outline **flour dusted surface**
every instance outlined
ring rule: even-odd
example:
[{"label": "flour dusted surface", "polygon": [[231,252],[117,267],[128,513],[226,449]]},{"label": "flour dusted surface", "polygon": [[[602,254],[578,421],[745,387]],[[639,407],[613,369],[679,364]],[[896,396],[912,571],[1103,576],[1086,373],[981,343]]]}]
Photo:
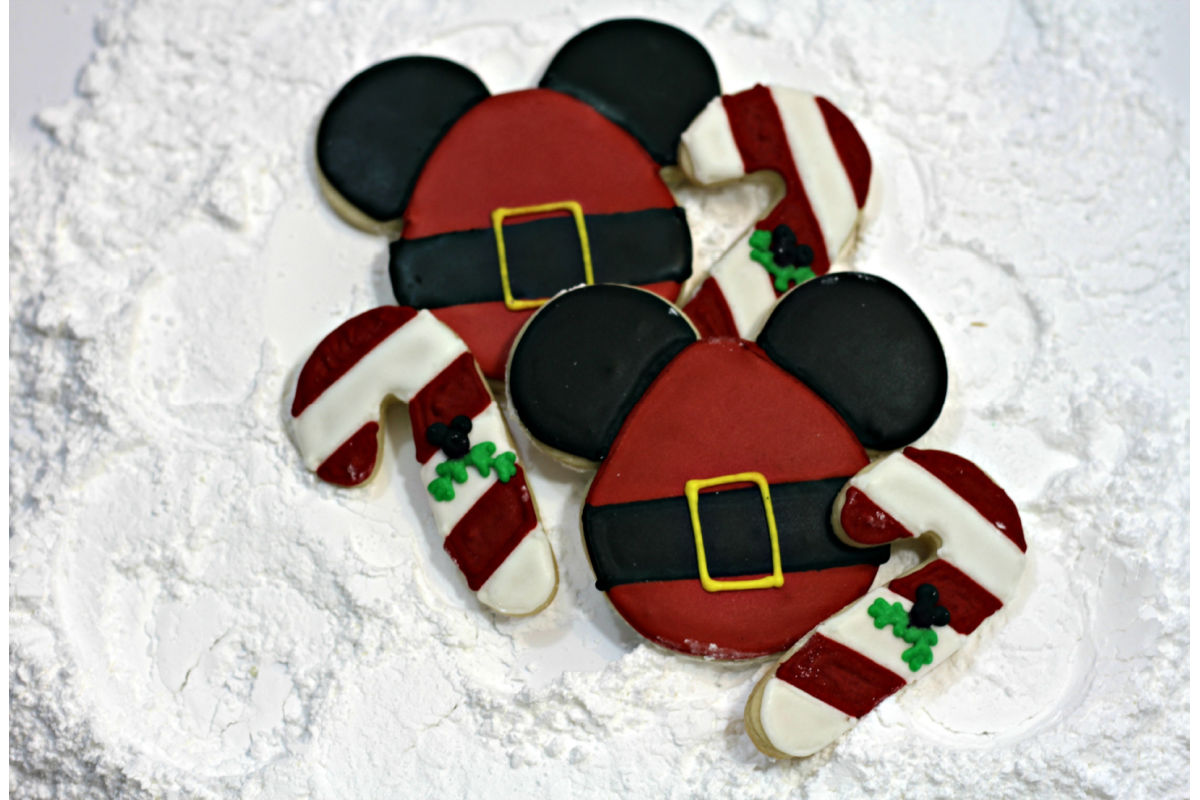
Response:
[{"label": "flour dusted surface", "polygon": [[[81,97],[38,116],[50,139],[35,159],[14,162],[11,187],[11,790],[16,797],[566,796],[923,797],[988,796],[1176,797],[1187,794],[1187,193],[1186,107],[1156,80],[1161,33],[1139,3],[815,8],[768,2],[487,6],[467,3],[174,3],[127,0],[98,26],[98,50],[78,81]],[[466,63],[496,92],[531,86],[559,45],[592,21],[632,13],[667,20],[696,34],[714,54],[726,91],[768,82],[825,92],[855,120],[872,150],[884,191],[853,264],[902,285],[928,313],[945,344],[953,378],[946,412],[922,445],[950,449],[983,465],[1019,502],[1032,563],[1017,599],[949,665],[869,716],[832,750],[803,762],[775,763],[756,753],[742,729],[742,706],[762,666],[695,662],[639,643],[594,589],[576,527],[585,481],[519,441],[563,573],[559,596],[541,616],[511,622],[481,610],[446,558],[426,516],[404,413],[393,414],[383,481],[357,493],[312,480],[283,431],[283,394],[298,362],[323,334],[352,314],[389,300],[384,242],[349,229],[320,203],[309,155],[316,119],[338,84],[370,62],[405,52],[437,54]],[[760,185],[715,192],[681,189],[702,265],[711,264],[762,207]]]}]

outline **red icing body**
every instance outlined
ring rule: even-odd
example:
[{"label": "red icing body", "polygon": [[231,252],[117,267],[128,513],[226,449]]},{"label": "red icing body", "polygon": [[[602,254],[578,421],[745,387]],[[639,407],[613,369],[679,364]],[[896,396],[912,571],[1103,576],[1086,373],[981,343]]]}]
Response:
[{"label": "red icing body", "polygon": [[659,167],[633,137],[587,104],[561,93],[542,89],[531,89],[494,96],[476,105],[454,124],[424,166],[405,212],[403,238],[411,239],[449,232],[492,227],[491,213],[496,206],[521,207],[570,200],[579,202],[585,214],[604,214],[651,208],[672,208],[677,204],[659,176]]},{"label": "red icing body", "polygon": [[533,503],[524,478],[524,471],[518,465],[516,473],[507,483],[496,481],[459,521],[444,541],[444,548],[462,572],[471,590],[477,592],[520,542],[538,524]]},{"label": "red icing body", "polygon": [[[771,484],[849,477],[868,464],[865,451],[840,417],[814,393],[767,358],[754,344],[734,339],[710,339],[688,346],[664,369],[630,413],[593,482],[586,503],[594,506],[682,496],[686,480],[751,471],[763,473]],[[785,574],[783,588],[707,592],[697,579],[633,583],[613,587],[607,594],[617,611],[642,635],[665,646],[688,653],[723,658],[751,658],[781,651],[869,588],[878,568],[870,564]]]}]

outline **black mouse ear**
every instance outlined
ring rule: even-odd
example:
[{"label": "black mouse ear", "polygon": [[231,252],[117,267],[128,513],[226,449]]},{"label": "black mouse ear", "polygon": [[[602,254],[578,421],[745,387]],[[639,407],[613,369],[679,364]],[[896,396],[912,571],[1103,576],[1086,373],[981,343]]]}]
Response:
[{"label": "black mouse ear", "polygon": [[372,232],[397,228],[415,182],[428,156],[449,127],[469,109],[490,95],[486,87],[474,73],[459,64],[439,58],[412,56],[379,63],[360,73],[346,83],[330,103],[321,119],[316,138],[316,157],[324,191],[337,212],[350,223]]},{"label": "black mouse ear", "polygon": [[602,460],[630,410],[663,368],[684,348],[698,339],[696,331],[675,306],[653,293],[621,284],[582,286],[559,295],[540,308],[527,323],[514,345],[506,377],[511,406],[533,438],[552,449],[576,458],[594,462]]},{"label": "black mouse ear", "polygon": [[634,136],[660,165],[676,164],[680,134],[720,90],[716,68],[704,46],[689,34],[671,26],[647,20],[623,19],[604,22],[585,30],[566,43],[551,62],[539,86],[559,91],[586,102]]},{"label": "black mouse ear", "polygon": [[914,441],[932,426],[940,412],[947,392],[947,367],[941,344],[930,322],[907,294],[890,282],[869,274],[847,272],[830,274],[805,283],[780,299],[756,341],[774,361],[809,386],[842,416],[866,448],[888,451]]}]

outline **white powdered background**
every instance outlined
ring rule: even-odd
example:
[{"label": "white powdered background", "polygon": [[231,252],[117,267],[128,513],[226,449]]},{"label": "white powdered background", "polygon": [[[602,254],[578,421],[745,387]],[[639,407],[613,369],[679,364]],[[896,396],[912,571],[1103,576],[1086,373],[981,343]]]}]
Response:
[{"label": "white powdered background", "polygon": [[[1187,350],[1188,168],[1186,100],[1162,88],[1162,23],[1142,3],[810,4],[764,0],[559,3],[123,0],[106,15],[75,99],[38,115],[47,143],[12,166],[11,199],[11,793],[17,797],[746,797],[1183,797],[1187,792],[1188,647]],[[838,745],[810,759],[779,764],[758,754],[744,734],[742,704],[767,664],[725,665],[690,660],[640,643],[593,588],[577,530],[585,478],[555,465],[520,441],[562,570],[558,599],[537,618],[509,621],[482,610],[439,548],[418,480],[404,411],[392,413],[385,479],[357,493],[321,485],[305,471],[282,426],[285,384],[311,346],[348,316],[389,300],[384,242],[345,227],[320,201],[309,156],[318,115],[341,82],[377,59],[419,51],[465,62],[496,92],[533,85],[556,48],[589,23],[630,13],[672,21],[699,37],[713,53],[727,92],[761,81],[813,89],[835,100],[858,124],[874,154],[883,192],[853,264],[899,283],[924,307],[944,340],[953,377],[947,409],[924,442],[977,460],[1016,498],[1025,522],[1031,561],[1019,596],[950,663],[867,717]],[[766,196],[760,186],[682,192],[704,267],[757,215]]]}]

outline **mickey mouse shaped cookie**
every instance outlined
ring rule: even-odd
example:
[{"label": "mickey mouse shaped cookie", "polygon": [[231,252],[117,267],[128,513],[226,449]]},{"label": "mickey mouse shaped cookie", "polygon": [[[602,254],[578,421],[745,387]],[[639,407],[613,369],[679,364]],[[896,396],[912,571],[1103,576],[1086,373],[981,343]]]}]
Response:
[{"label": "mickey mouse shaped cookie", "polygon": [[676,163],[680,133],[720,91],[715,67],[703,45],[679,29],[647,20],[613,20],[591,27],[571,39],[552,59],[537,88],[492,96],[474,72],[448,60],[412,55],[374,65],[349,81],[328,106],[316,135],[316,159],[326,196],[343,217],[362,228],[395,236],[390,248],[390,277],[396,300],[401,306],[428,309],[464,339],[489,378],[501,379],[512,339],[537,306],[562,289],[582,283],[618,282],[641,285],[672,301],[692,271],[692,244],[686,217],[660,176],[661,168]]},{"label": "mickey mouse shaped cookie", "polygon": [[[721,659],[743,659],[778,653],[801,639],[800,654],[817,637],[866,650],[860,659],[817,658],[790,671],[781,665],[767,691],[756,693],[747,726],[759,748],[774,756],[809,754],[846,731],[852,722],[909,679],[902,675],[866,701],[854,694],[858,682],[898,667],[889,659],[876,670],[872,658],[886,652],[905,665],[930,663],[925,653],[903,660],[890,641],[862,643],[833,628],[863,604],[884,597],[903,606],[906,632],[945,621],[942,611],[912,610],[919,584],[932,583],[953,626],[936,655],[938,662],[1006,598],[1021,570],[1023,542],[1012,502],[972,464],[951,454],[907,448],[872,464],[868,452],[897,451],[930,428],[944,403],[948,375],[941,344],[924,314],[900,288],[876,276],[844,271],[809,280],[776,303],[755,342],[729,337],[702,338],[679,309],[646,291],[624,286],[580,287],[557,296],[530,320],[513,349],[507,384],[513,409],[536,442],[571,458],[600,462],[582,510],[582,532],[597,582],[619,614],[638,632],[659,645],[688,654]],[[891,541],[928,531],[941,536],[942,556],[886,588],[867,594]],[[836,727],[822,716],[814,734],[812,709],[832,709]],[[939,636],[931,631],[915,640],[927,649]],[[837,706],[841,693],[854,698]]]}]

